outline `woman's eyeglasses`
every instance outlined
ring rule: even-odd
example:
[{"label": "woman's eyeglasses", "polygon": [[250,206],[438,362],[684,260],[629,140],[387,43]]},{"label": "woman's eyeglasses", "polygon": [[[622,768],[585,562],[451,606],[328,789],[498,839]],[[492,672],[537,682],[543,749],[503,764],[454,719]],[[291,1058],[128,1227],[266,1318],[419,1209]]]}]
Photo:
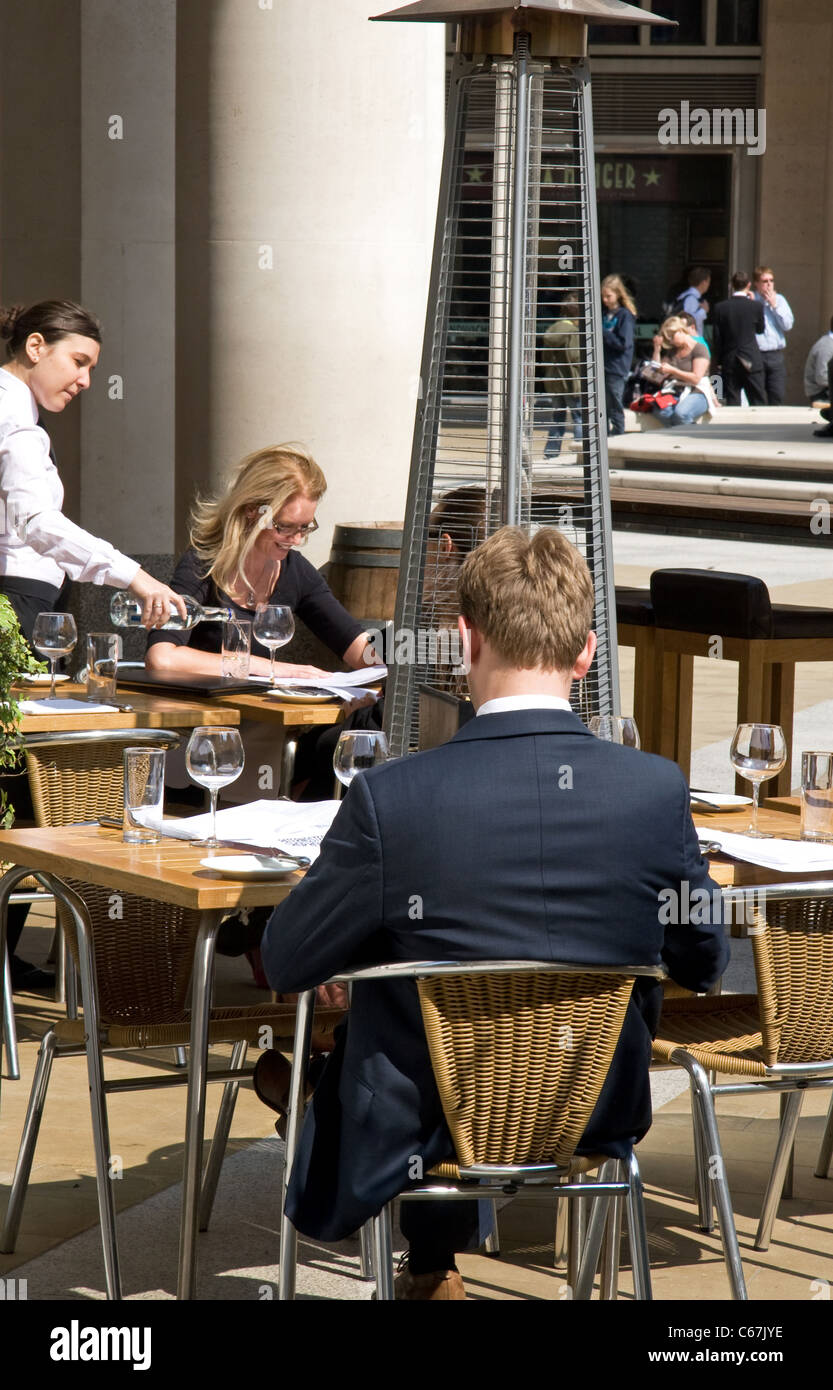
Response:
[{"label": "woman's eyeglasses", "polygon": [[318,523],[314,520],[309,525],[301,525],[278,523],[270,513],[268,506],[264,505],[260,509],[260,524],[264,529],[268,528],[274,530],[282,540],[290,540],[296,537],[299,545],[305,543],[309,536],[319,529]]}]

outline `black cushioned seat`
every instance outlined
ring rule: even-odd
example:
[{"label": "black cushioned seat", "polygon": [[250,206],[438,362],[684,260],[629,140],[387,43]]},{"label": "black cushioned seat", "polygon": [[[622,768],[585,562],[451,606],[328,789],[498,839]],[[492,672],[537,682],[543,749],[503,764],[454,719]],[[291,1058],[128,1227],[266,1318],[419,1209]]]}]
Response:
[{"label": "black cushioned seat", "polygon": [[759,577],[697,569],[666,569],[656,571],[651,575],[650,592],[657,627],[683,631],[718,634],[722,636],[761,640],[833,637],[833,610],[782,604],[772,604],[766,584]]},{"label": "black cushioned seat", "polygon": [[646,589],[617,585],[615,590],[616,602],[616,615],[618,623],[630,624],[640,626],[654,626],[654,610],[649,589]]}]

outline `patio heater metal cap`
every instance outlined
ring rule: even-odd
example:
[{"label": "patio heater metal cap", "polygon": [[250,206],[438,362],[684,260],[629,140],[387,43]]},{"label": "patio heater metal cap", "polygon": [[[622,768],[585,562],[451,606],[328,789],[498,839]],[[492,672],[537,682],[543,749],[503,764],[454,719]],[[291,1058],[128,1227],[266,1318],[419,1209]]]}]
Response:
[{"label": "patio heater metal cap", "polygon": [[415,2],[372,17],[372,20],[395,21],[447,22],[459,24],[458,51],[508,55],[513,52],[514,35],[519,32],[529,33],[530,52],[539,56],[582,57],[586,54],[588,24],[596,22],[622,25],[645,24],[675,28],[677,23],[620,0],[510,0],[440,0],[415,0]]}]

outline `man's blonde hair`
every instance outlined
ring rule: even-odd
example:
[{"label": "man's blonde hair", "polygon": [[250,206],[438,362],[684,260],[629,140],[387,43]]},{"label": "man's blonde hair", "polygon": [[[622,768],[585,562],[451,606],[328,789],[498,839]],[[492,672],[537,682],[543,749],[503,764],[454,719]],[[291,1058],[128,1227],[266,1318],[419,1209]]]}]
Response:
[{"label": "man's blonde hair", "polygon": [[518,527],[503,527],[473,551],[461,566],[458,583],[461,614],[476,627],[502,659],[519,669],[540,668],[547,671],[570,672],[584,648],[592,622],[594,603],[593,583],[585,560],[559,530],[544,527],[531,537]]}]

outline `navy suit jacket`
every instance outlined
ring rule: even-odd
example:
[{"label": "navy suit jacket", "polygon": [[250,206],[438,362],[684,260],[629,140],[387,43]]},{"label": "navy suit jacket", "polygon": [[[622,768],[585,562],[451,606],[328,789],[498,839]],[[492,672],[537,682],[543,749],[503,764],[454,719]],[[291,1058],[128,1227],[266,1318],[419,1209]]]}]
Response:
[{"label": "navy suit jacket", "polygon": [[[304,990],[349,967],[392,960],[517,958],[594,964],[665,964],[675,981],[693,990],[704,990],[720,976],[728,958],[717,893],[700,853],[690,814],[688,789],[680,769],[666,760],[597,739],[568,711],[536,709],[474,718],[441,748],[378,767],[354,780],[310,873],[274,913],[263,937],[263,958],[270,983],[279,991]],[[349,1015],[308,1110],[288,1194],[287,1212],[302,1233],[335,1240],[356,1229],[405,1186],[418,1156],[425,1170],[454,1154],[433,1077],[414,983],[401,981],[356,985]],[[648,1067],[662,996],[658,981],[638,980],[609,1075],[582,1141],[582,1150],[624,1156],[652,1122]],[[705,924],[668,925],[667,889],[679,894],[685,880],[690,894],[704,887],[715,894],[718,909]]]}]

